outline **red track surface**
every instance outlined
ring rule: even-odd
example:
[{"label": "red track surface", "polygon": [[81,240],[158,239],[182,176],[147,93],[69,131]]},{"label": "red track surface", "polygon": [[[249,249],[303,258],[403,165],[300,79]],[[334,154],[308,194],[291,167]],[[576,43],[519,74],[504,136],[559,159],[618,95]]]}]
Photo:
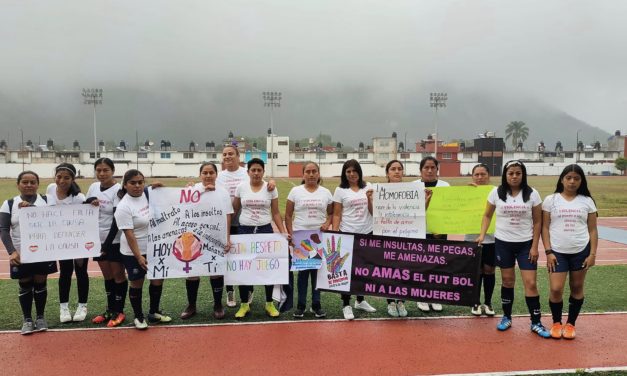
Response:
[{"label": "red track surface", "polygon": [[543,339],[530,332],[528,318],[515,318],[513,327],[505,333],[495,330],[497,319],[464,318],[429,320],[409,320],[313,322],[215,326],[207,327],[152,327],[143,333],[134,329],[62,331],[35,334],[25,337],[15,333],[0,333],[0,355],[3,375],[45,375],[50,374],[73,375],[79,368],[81,374],[98,375],[204,375],[215,374],[238,375],[258,374],[287,375],[405,375],[488,372],[627,366],[627,337],[618,333],[627,333],[627,314],[583,315],[577,322],[578,338],[572,341]]}]

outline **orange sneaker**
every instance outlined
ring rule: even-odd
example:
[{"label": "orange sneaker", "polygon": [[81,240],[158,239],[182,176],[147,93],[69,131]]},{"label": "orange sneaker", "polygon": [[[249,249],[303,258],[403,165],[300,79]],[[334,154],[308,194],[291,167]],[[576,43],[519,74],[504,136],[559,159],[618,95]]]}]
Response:
[{"label": "orange sneaker", "polygon": [[568,323],[564,326],[563,331],[563,338],[568,339],[574,339],[576,335],[576,333],[575,326],[569,323]]},{"label": "orange sneaker", "polygon": [[106,311],[106,312],[96,316],[92,319],[92,323],[95,324],[101,324],[106,322],[112,318],[112,314],[110,311]]},{"label": "orange sneaker", "polygon": [[118,313],[116,317],[111,319],[107,324],[107,327],[111,327],[110,328],[119,326],[120,325],[125,321],[125,314],[123,313]]},{"label": "orange sneaker", "polygon": [[554,322],[550,330],[550,334],[552,338],[557,339],[558,339],[562,338],[562,334],[563,328],[562,324],[558,322],[555,323]]}]

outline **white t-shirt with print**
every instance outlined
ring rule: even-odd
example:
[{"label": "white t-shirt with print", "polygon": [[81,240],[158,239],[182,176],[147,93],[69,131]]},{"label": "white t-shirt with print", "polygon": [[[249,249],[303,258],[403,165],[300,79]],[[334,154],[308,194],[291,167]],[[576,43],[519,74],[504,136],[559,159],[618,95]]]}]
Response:
[{"label": "white t-shirt with print", "polygon": [[[120,231],[127,229],[132,229],[137,240],[140,253],[144,256],[147,252],[149,228],[149,221],[151,217],[148,201],[144,193],[139,197],[134,197],[127,193],[121,200],[118,205],[114,214],[117,225]],[[120,241],[120,252],[124,255],[133,257],[133,253],[129,245],[125,235],[122,235]]]},{"label": "white t-shirt with print", "polygon": [[[11,214],[11,222],[10,233],[12,242],[15,249],[21,252],[20,245],[20,233],[19,218],[19,214],[18,210],[20,210],[19,204],[23,201],[19,194],[13,198],[14,201],[11,210],[9,210],[8,200],[5,200],[0,208],[0,213],[4,213]],[[36,199],[33,205],[39,207],[48,205],[46,201],[38,194]]]},{"label": "white t-shirt with print", "polygon": [[345,232],[365,234],[372,232],[373,228],[373,218],[368,209],[368,201],[366,193],[373,186],[367,182],[365,187],[360,189],[356,192],[349,188],[345,188],[337,187],[333,196],[333,201],[342,204],[342,214],[340,224],[340,231]]},{"label": "white t-shirt with print", "polygon": [[249,182],[249,175],[244,167],[240,167],[235,171],[223,170],[218,173],[216,180],[216,184],[221,186],[226,189],[229,194],[231,198],[235,197],[235,193],[237,188],[241,183],[245,182]]},{"label": "white t-shirt with print", "polygon": [[549,228],[551,248],[560,253],[572,254],[580,252],[584,249],[590,240],[587,222],[589,214],[597,212],[596,206],[593,200],[589,197],[581,195],[577,195],[573,200],[567,201],[559,192],[546,197],[542,206],[543,211],[550,213],[551,222]]},{"label": "white t-shirt with print", "polygon": [[263,182],[261,189],[257,192],[253,192],[249,182],[243,182],[236,188],[235,196],[240,198],[241,204],[241,213],[239,218],[239,222],[241,225],[252,226],[260,226],[270,224],[272,221],[271,206],[271,201],[278,198],[278,189],[268,192],[267,187],[267,183]]},{"label": "white t-shirt with print", "polygon": [[323,223],[327,220],[327,207],[334,202],[331,193],[327,188],[320,186],[313,192],[309,192],[304,185],[300,185],[291,189],[288,195],[287,199],[294,203],[294,209],[293,230],[316,230],[320,228]]},{"label": "white t-shirt with print", "polygon": [[505,203],[498,197],[497,186],[490,193],[488,197],[488,202],[496,207],[495,214],[496,214],[495,229],[494,237],[502,241],[513,242],[524,242],[533,239],[533,227],[532,208],[540,205],[542,201],[540,196],[536,189],[532,188],[532,192],[528,201],[523,203],[523,198],[522,191],[518,193],[516,197],[513,197],[507,192]]},{"label": "white t-shirt with print", "polygon": [[[117,183],[105,190],[101,191],[101,182],[93,182],[90,186],[87,192],[87,198],[91,198],[94,197],[98,199],[99,203],[99,234],[101,243],[104,243],[110,231],[113,220],[114,209],[120,201],[119,197],[116,195],[121,188],[121,184]],[[119,230],[112,243],[117,245],[120,241],[120,232]]]},{"label": "white t-shirt with print", "polygon": [[85,202],[85,196],[83,193],[79,193],[75,196],[69,196],[64,199],[59,199],[56,191],[57,185],[56,183],[52,183],[47,187],[46,194],[49,206],[62,205],[81,204]]}]

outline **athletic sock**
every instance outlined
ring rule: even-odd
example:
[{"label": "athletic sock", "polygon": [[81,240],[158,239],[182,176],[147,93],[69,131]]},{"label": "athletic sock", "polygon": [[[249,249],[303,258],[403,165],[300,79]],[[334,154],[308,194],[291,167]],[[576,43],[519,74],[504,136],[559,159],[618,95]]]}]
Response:
[{"label": "athletic sock", "polygon": [[573,325],[574,326],[579,314],[584,301],[584,298],[578,299],[574,298],[570,295],[569,300],[568,319],[567,323],[569,323]]},{"label": "athletic sock", "polygon": [[36,310],[37,317],[43,317],[47,300],[47,282],[41,283],[34,283],[34,299]]},{"label": "athletic sock", "polygon": [[541,318],[540,301],[539,296],[530,297],[526,296],[525,298],[532,324],[536,324],[541,322],[540,319]]},{"label": "athletic sock", "polygon": [[514,288],[511,288],[501,287],[501,299],[502,303],[503,315],[509,318],[511,318],[514,298]]},{"label": "athletic sock", "polygon": [[563,306],[563,301],[555,302],[553,302],[549,300],[549,305],[551,310],[553,321],[553,323],[561,323],[562,314]]},{"label": "athletic sock", "polygon": [[200,283],[200,282],[199,278],[195,280],[186,280],[186,288],[188,303],[189,305],[196,306],[198,291]]},{"label": "athletic sock", "polygon": [[104,284],[107,300],[107,311],[114,311],[115,309],[115,295],[114,291],[115,287],[115,281],[112,279],[106,279],[104,280]]},{"label": "athletic sock", "polygon": [[231,285],[227,285],[226,287],[226,291],[229,292],[229,291],[232,292],[234,291],[234,286]]},{"label": "athletic sock", "polygon": [[273,293],[274,285],[265,285],[265,293],[266,303],[269,303],[273,301],[272,297]]},{"label": "athletic sock", "polygon": [[482,285],[482,281],[484,277],[484,274],[480,274],[478,281],[478,286],[477,288],[479,292],[478,297],[477,304],[481,303],[480,302],[481,290]]},{"label": "athletic sock", "polygon": [[27,282],[19,282],[19,302],[22,310],[23,316],[25,320],[32,320],[32,315],[33,293],[33,284],[32,280]]},{"label": "athletic sock", "polygon": [[152,314],[159,312],[160,302],[163,286],[161,285],[151,285],[153,284],[149,285],[150,308],[149,313]]},{"label": "athletic sock", "polygon": [[483,276],[484,294],[484,301],[486,305],[491,306],[492,304],[492,296],[494,291],[495,285],[495,275],[493,274],[484,274]]},{"label": "athletic sock", "polygon": [[140,320],[144,320],[144,315],[142,309],[142,288],[137,288],[129,287],[129,297],[130,303],[133,309],[135,317]]},{"label": "athletic sock", "polygon": [[222,299],[224,283],[224,278],[225,277],[221,276],[220,277],[212,279],[210,279],[210,284],[211,284],[214,301],[214,307],[222,307]]},{"label": "athletic sock", "polygon": [[123,282],[119,283],[115,283],[115,303],[114,307],[116,312],[120,313],[124,312],[125,303],[128,286],[128,280],[124,280]]}]

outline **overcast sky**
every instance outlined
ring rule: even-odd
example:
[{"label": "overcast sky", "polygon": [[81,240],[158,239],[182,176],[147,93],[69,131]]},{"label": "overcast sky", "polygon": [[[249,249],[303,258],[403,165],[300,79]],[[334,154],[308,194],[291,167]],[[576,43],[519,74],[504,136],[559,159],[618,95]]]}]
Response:
[{"label": "overcast sky", "polygon": [[[514,0],[475,1],[467,0],[409,0],[405,1],[325,0],[178,1],[146,0],[93,1],[89,0],[2,0],[0,4],[0,97],[5,101],[41,103],[80,109],[80,91],[82,87],[105,87],[105,106],[115,94],[110,88],[123,87],[133,90],[166,93],[171,86],[219,87],[232,84],[268,90],[282,90],[285,94],[282,112],[300,104],[288,101],[290,90],[324,92],[354,86],[367,86],[378,92],[384,100],[392,100],[415,87],[428,86],[427,92],[443,88],[492,93],[496,96],[515,93],[549,103],[592,125],[612,133],[617,129],[625,130],[627,113],[627,1],[613,0]],[[428,97],[414,99],[428,106]],[[76,103],[68,104],[68,98],[77,98]]]}]

